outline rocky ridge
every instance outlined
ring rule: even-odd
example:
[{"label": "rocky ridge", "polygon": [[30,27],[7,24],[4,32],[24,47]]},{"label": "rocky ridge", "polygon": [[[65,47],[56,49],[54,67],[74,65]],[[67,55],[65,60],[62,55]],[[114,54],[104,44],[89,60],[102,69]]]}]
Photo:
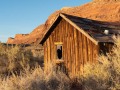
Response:
[{"label": "rocky ridge", "polygon": [[30,44],[34,43],[43,36],[44,32],[46,31],[55,19],[60,13],[64,13],[72,15],[81,17],[91,19],[100,21],[105,22],[112,25],[116,25],[119,26],[120,24],[120,2],[119,2],[120,0],[93,0],[93,1],[83,5],[74,7],[65,7],[60,10],[56,11],[48,17],[47,22],[46,20],[45,24],[40,25],[36,28],[29,34],[18,34],[14,37],[16,38],[9,38],[7,42],[7,43],[14,44]]}]

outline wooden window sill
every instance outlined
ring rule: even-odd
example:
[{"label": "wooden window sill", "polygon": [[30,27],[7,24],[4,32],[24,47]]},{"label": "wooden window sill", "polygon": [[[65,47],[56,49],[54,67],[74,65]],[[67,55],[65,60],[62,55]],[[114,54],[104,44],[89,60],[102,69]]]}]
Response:
[{"label": "wooden window sill", "polygon": [[64,63],[64,60],[58,59],[56,60],[56,64],[63,63]]}]

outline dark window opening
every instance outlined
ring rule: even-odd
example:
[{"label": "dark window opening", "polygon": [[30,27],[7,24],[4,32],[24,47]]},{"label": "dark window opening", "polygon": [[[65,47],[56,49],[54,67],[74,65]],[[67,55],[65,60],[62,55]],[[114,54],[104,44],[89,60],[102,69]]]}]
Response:
[{"label": "dark window opening", "polygon": [[110,53],[112,49],[114,44],[112,43],[99,43],[100,50],[100,54],[108,55],[106,54],[109,53]]},{"label": "dark window opening", "polygon": [[62,59],[62,45],[57,45],[57,59]]}]

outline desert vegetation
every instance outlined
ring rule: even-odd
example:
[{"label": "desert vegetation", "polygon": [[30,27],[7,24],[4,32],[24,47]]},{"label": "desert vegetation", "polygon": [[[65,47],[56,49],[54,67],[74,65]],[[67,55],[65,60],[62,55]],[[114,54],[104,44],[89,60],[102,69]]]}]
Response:
[{"label": "desert vegetation", "polygon": [[8,46],[8,47],[1,43],[0,44],[0,67],[1,67],[0,71],[0,75],[5,74],[11,74],[11,72],[18,74],[21,73],[19,72],[28,66],[28,64],[31,68],[35,67],[35,65],[39,63],[38,60],[34,60],[34,56],[36,55],[32,55],[34,54],[30,51],[32,50],[22,48],[21,46]]},{"label": "desert vegetation", "polygon": [[99,63],[97,64],[91,64],[93,65],[87,64],[84,68],[84,74],[82,78],[84,79],[82,80],[84,85],[85,90],[119,90],[120,88],[120,38],[116,38],[118,39],[115,39],[115,44],[111,52],[112,53],[107,54],[106,56],[102,55],[100,55],[99,59]]},{"label": "desert vegetation", "polygon": [[4,45],[0,44],[0,86],[0,90],[79,90],[82,88],[85,90],[119,90],[120,88],[120,44],[120,38],[116,38],[118,39],[115,39],[115,45],[112,50],[112,52],[106,55],[101,55],[100,54],[99,59],[97,64],[86,64],[84,68],[84,74],[78,78],[78,77],[73,78],[69,78],[67,75],[60,71],[56,72],[55,67],[55,66],[51,64],[47,65],[49,66],[49,72],[47,73],[44,72],[44,68],[40,66],[39,62],[34,59],[33,53],[29,50],[24,50],[20,47],[19,46],[7,48]]}]

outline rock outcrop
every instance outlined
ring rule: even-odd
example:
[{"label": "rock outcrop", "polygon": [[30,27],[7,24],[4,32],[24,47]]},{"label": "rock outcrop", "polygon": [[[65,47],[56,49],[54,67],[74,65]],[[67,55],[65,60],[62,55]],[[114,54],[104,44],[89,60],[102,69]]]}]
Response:
[{"label": "rock outcrop", "polygon": [[13,44],[14,42],[14,38],[10,37],[9,36],[8,41],[9,44]]},{"label": "rock outcrop", "polygon": [[29,34],[17,34],[16,33],[15,38],[10,38],[12,37],[8,38],[7,43],[10,44],[31,44],[35,42],[42,37],[43,32],[44,34],[44,29],[45,25],[43,25],[45,24],[41,25],[36,28]]},{"label": "rock outcrop", "polygon": [[120,0],[93,0],[93,1],[83,5],[75,7],[65,7],[60,10],[56,11],[48,17],[48,19],[45,23],[45,24],[39,26],[35,29],[28,35],[24,35],[24,34],[16,36],[15,36],[14,40],[13,38],[9,38],[7,42],[8,43],[12,43],[19,44],[23,43],[28,44],[34,43],[39,39],[40,39],[49,26],[51,25],[59,13],[64,13],[72,15],[81,17],[100,21],[110,24],[115,25],[120,25],[120,2],[119,2]]}]

